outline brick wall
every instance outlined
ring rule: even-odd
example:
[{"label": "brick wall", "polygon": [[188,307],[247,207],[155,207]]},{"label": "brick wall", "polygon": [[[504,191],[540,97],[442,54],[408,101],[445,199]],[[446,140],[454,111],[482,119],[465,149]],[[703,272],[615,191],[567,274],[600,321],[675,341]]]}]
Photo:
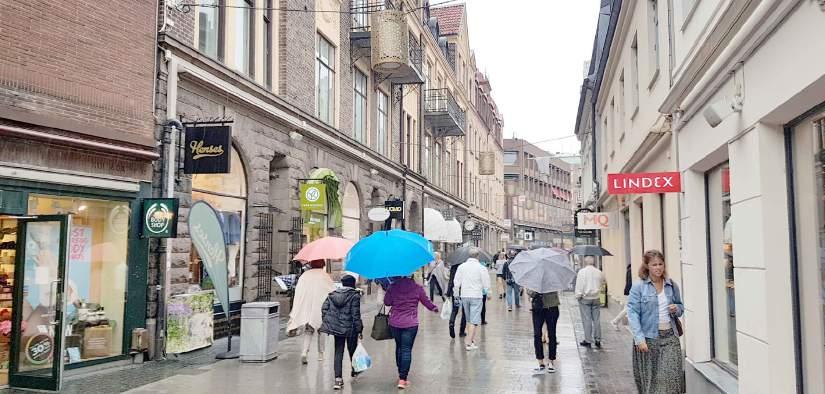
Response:
[{"label": "brick wall", "polygon": [[0,18],[0,106],[38,116],[64,117],[115,132],[106,138],[151,141],[153,124],[152,111],[152,88],[154,79],[155,25],[156,8],[154,2],[105,0],[96,2],[73,0],[51,1],[19,0],[2,2]]},{"label": "brick wall", "polygon": [[[281,80],[285,83],[280,92],[282,97],[305,112],[314,115],[315,111],[315,39],[316,35],[315,18],[314,13],[294,12],[281,12],[280,35],[281,44],[279,48]],[[297,9],[313,9],[315,5],[315,0],[279,0],[280,8]]]}]

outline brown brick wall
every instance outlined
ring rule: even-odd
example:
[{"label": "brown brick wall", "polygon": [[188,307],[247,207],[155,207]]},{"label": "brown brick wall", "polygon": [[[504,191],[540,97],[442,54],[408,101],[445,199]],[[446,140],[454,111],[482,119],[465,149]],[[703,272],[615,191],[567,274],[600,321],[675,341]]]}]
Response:
[{"label": "brown brick wall", "polygon": [[73,118],[112,131],[110,138],[128,140],[143,139],[151,142],[153,130],[152,105],[152,90],[154,78],[155,33],[155,1],[107,0],[94,2],[79,0],[46,1],[40,0],[0,0],[0,105],[37,114]]}]

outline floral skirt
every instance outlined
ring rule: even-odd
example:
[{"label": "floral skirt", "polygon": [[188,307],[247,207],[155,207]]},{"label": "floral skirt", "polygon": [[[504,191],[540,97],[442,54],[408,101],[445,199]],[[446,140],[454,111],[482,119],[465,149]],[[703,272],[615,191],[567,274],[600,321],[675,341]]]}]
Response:
[{"label": "floral skirt", "polygon": [[650,352],[644,353],[640,352],[634,348],[633,355],[634,377],[639,394],[680,394],[685,392],[683,360],[683,355],[679,338],[670,331],[660,331],[660,337],[652,339],[648,338],[647,343]]}]

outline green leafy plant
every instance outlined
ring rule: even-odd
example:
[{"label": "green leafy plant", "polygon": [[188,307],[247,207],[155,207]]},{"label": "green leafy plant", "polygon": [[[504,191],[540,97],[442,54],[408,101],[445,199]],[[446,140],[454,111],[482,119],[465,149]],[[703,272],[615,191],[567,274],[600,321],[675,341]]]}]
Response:
[{"label": "green leafy plant", "polygon": [[342,226],[342,211],[341,202],[339,196],[339,183],[332,175],[327,175],[322,178],[322,182],[326,185],[326,195],[328,208],[328,212],[332,226],[333,227],[337,228]]}]

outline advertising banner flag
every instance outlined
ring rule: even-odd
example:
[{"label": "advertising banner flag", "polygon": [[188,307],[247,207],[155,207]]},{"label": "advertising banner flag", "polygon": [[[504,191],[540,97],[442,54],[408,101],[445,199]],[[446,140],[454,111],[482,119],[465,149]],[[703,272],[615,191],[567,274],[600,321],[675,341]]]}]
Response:
[{"label": "advertising banner flag", "polygon": [[228,319],[230,307],[229,301],[227,251],[224,232],[218,214],[211,205],[204,201],[197,201],[191,207],[188,220],[191,239],[213,283],[216,294]]},{"label": "advertising banner flag", "polygon": [[326,185],[321,183],[300,183],[300,202],[302,211],[306,211],[322,213],[327,213]]}]

